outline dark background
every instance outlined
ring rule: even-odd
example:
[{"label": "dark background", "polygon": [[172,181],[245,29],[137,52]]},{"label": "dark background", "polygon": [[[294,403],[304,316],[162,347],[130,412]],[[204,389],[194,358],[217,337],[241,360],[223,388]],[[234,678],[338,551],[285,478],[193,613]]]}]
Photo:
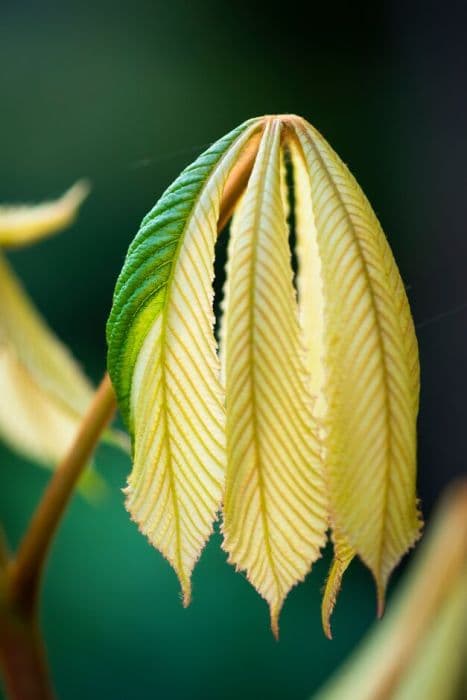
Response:
[{"label": "dark background", "polygon": [[[105,369],[104,326],[115,280],[139,221],[178,172],[211,142],[247,118],[265,113],[297,112],[317,126],[351,168],[370,199],[388,235],[408,291],[418,329],[422,369],[418,490],[427,516],[446,482],[465,470],[467,270],[466,21],[462,2],[342,2],[297,4],[173,0],[166,2],[103,0],[0,1],[0,201],[36,200],[57,195],[80,176],[90,177],[94,190],[71,231],[10,256],[43,313],[96,381]],[[354,646],[374,619],[374,592],[369,574],[356,562],[347,576],[335,615],[333,643],[324,639],[319,624],[319,599],[330,554],[317,564],[305,584],[293,590],[285,606],[279,644],[270,635],[266,606],[242,576],[228,567],[215,534],[194,574],[194,600],[189,610],[182,610],[175,576],[159,554],[149,547],[125,514],[121,490],[130,466],[125,456],[101,447],[98,464],[112,487],[107,498],[97,507],[76,496],[55,544],[45,583],[43,621],[59,696],[64,699],[103,698],[304,698],[317,688]],[[0,513],[12,543],[16,544],[46,480],[47,473],[0,448]]]}]

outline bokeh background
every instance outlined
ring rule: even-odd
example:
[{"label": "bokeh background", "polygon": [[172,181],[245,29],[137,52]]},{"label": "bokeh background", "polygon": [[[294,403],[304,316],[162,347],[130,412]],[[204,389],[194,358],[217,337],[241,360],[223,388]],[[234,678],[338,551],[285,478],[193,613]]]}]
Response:
[{"label": "bokeh background", "polygon": [[[355,173],[384,225],[407,286],[419,334],[423,384],[420,420],[419,491],[427,518],[444,485],[465,468],[467,269],[466,202],[466,23],[462,3],[423,1],[300,3],[131,0],[0,0],[0,201],[33,201],[59,194],[78,177],[88,176],[94,187],[77,223],[65,234],[9,256],[41,309],[96,382],[105,368],[104,328],[114,285],[127,247],[143,215],[182,168],[214,140],[248,117],[274,112],[297,112],[317,126]],[[43,623],[58,694],[64,700],[150,698],[286,698],[291,700],[308,697],[339,665],[374,620],[374,586],[364,568],[355,562],[347,576],[334,618],[335,641],[326,641],[320,628],[319,601],[331,552],[327,551],[305,583],[292,591],[284,610],[279,644],[271,637],[266,606],[243,578],[227,565],[215,534],[195,571],[193,606],[182,609],[175,575],[159,554],[150,548],[125,513],[121,491],[130,467],[128,459],[112,449],[99,449],[98,466],[110,484],[109,495],[97,506],[76,495],[54,545],[44,587]],[[0,452],[0,515],[12,544],[16,545],[47,479],[47,473],[1,447]]]}]

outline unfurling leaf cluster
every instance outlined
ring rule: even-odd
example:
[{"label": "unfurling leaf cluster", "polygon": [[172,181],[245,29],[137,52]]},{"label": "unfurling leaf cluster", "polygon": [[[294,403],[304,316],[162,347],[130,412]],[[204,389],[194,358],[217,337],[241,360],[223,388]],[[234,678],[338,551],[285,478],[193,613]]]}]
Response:
[{"label": "unfurling leaf cluster", "polygon": [[[325,544],[327,530],[331,527],[335,555],[323,601],[323,623],[330,636],[329,619],[345,568],[357,554],[375,576],[380,611],[390,572],[419,535],[420,519],[416,502],[416,419],[418,407],[419,376],[416,338],[404,287],[389,247],[375,214],[350,172],[319,133],[301,117],[286,115],[251,119],[215,143],[179,176],[146,217],[130,248],[116,288],[108,325],[109,369],[121,409],[132,438],[134,464],[127,486],[127,508],[141,529],[172,564],[180,580],[186,605],[190,600],[192,570],[211,531],[218,510],[222,508],[224,543],[230,562],[243,571],[270,606],[273,631],[277,634],[279,613],[289,589],[305,577]],[[218,232],[231,220],[219,350],[214,336],[213,287],[215,246]],[[289,220],[293,218],[298,269],[294,279]]]}]

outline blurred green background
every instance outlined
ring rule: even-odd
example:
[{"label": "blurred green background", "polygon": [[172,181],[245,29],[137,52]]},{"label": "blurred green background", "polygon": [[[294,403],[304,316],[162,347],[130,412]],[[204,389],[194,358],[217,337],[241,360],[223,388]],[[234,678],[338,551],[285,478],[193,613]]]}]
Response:
[{"label": "blurred green background", "polygon": [[[465,468],[466,306],[465,164],[466,160],[465,20],[461,3],[412,2],[300,3],[153,1],[0,1],[0,201],[33,201],[57,195],[82,175],[90,178],[94,190],[72,230],[10,257],[38,305],[96,382],[105,369],[104,327],[115,281],[128,246],[143,216],[178,172],[211,142],[248,117],[273,112],[298,112],[318,127],[350,167],[368,195],[387,232],[406,284],[419,330],[423,383],[420,425],[420,495],[427,516],[443,485]],[[371,578],[357,562],[346,577],[334,620],[335,641],[324,640],[319,619],[320,594],[329,562],[329,550],[303,585],[293,590],[282,614],[280,643],[271,637],[266,606],[242,576],[227,565],[216,533],[195,570],[193,603],[187,611],[182,608],[176,578],[167,563],[146,542],[126,515],[121,491],[131,464],[112,449],[100,448],[98,463],[111,487],[108,497],[96,507],[76,495],[53,548],[44,588],[43,622],[58,695],[66,700],[148,698],[305,698],[324,681],[354,646],[374,619],[375,599]],[[47,473],[0,447],[0,516],[15,547],[47,479]]]}]

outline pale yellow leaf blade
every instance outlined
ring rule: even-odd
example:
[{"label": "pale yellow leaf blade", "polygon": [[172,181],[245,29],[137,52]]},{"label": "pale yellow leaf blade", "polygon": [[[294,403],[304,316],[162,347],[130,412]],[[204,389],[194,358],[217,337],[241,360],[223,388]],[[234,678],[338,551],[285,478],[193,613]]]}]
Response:
[{"label": "pale yellow leaf blade", "polygon": [[[134,368],[131,386],[131,421],[134,432],[134,467],[128,481],[127,507],[140,529],[171,563],[180,580],[185,606],[190,602],[192,570],[211,532],[222,498],[225,475],[225,420],[224,395],[220,380],[220,370],[213,330],[214,321],[212,288],[214,253],[221,199],[229,174],[259,126],[247,124],[215,144],[181,175],[147,218],[147,231],[155,231],[154,246],[164,265],[172,265],[168,277],[158,287],[157,306],[148,331],[144,328],[140,332],[145,334]],[[160,241],[175,241],[172,248]]]},{"label": "pale yellow leaf blade", "polygon": [[79,425],[79,417],[68,410],[64,410],[50,395],[44,392],[26,369],[12,346],[0,343],[0,384],[1,388],[0,409],[0,436],[11,448],[29,458],[46,465],[56,464],[66,453],[71,446]]},{"label": "pale yellow leaf blade", "polygon": [[[296,251],[298,263],[297,286],[300,324],[302,328],[307,368],[310,378],[310,389],[313,399],[313,414],[322,424],[326,414],[325,384],[326,374],[324,335],[324,302],[321,263],[318,246],[317,232],[312,202],[310,179],[305,163],[293,141],[289,146],[293,168],[294,200]],[[322,440],[324,446],[326,441]]]},{"label": "pale yellow leaf blade", "polygon": [[296,118],[293,122],[310,180],[312,204],[321,266],[324,301],[324,341],[327,371],[326,388],[326,469],[331,501],[331,513],[337,527],[373,572],[377,582],[381,610],[388,576],[401,557],[419,536],[420,518],[416,504],[416,419],[418,403],[418,360],[416,339],[404,287],[389,247],[376,217],[358,185],[347,169],[320,134],[304,121]]},{"label": "pale yellow leaf blade", "polygon": [[[0,344],[0,439],[14,451],[28,459],[50,469],[54,468],[67,454],[72,446],[80,426],[81,416],[67,410],[42,389],[23,365],[14,349],[10,346]],[[99,500],[107,489],[106,482],[90,464],[80,479],[79,488],[89,500]]]},{"label": "pale yellow leaf blade", "polygon": [[89,184],[83,180],[77,182],[58,199],[33,205],[0,205],[0,246],[6,248],[14,248],[23,246],[49,236],[62,230],[72,224],[76,217],[79,207],[87,196],[89,191]]},{"label": "pale yellow leaf blade", "polygon": [[[325,305],[320,254],[318,244],[318,235],[313,208],[310,178],[303,158],[296,144],[292,141],[289,146],[293,168],[295,227],[298,265],[297,286],[299,305],[299,316],[305,344],[307,365],[310,376],[310,388],[313,398],[313,412],[318,424],[322,454],[326,478],[327,450],[327,433],[326,429],[327,413],[327,368],[325,353]],[[334,557],[325,586],[322,603],[322,622],[324,631],[328,639],[332,637],[330,620],[341,585],[343,575],[348,567],[355,553],[342,534],[334,528],[333,535]],[[331,517],[331,525],[336,519]]]},{"label": "pale yellow leaf blade", "polygon": [[243,201],[235,215],[232,231],[223,335],[226,383],[228,471],[224,504],[224,547],[229,553],[229,561],[247,572],[248,579],[269,604],[273,631],[278,634],[278,618],[284,599],[291,587],[304,578],[314,561],[319,557],[327,526],[326,503],[318,442],[313,432],[308,378],[304,366],[296,300],[293,288],[288,233],[282,199],[280,156],[281,119],[270,119],[268,123]]}]

